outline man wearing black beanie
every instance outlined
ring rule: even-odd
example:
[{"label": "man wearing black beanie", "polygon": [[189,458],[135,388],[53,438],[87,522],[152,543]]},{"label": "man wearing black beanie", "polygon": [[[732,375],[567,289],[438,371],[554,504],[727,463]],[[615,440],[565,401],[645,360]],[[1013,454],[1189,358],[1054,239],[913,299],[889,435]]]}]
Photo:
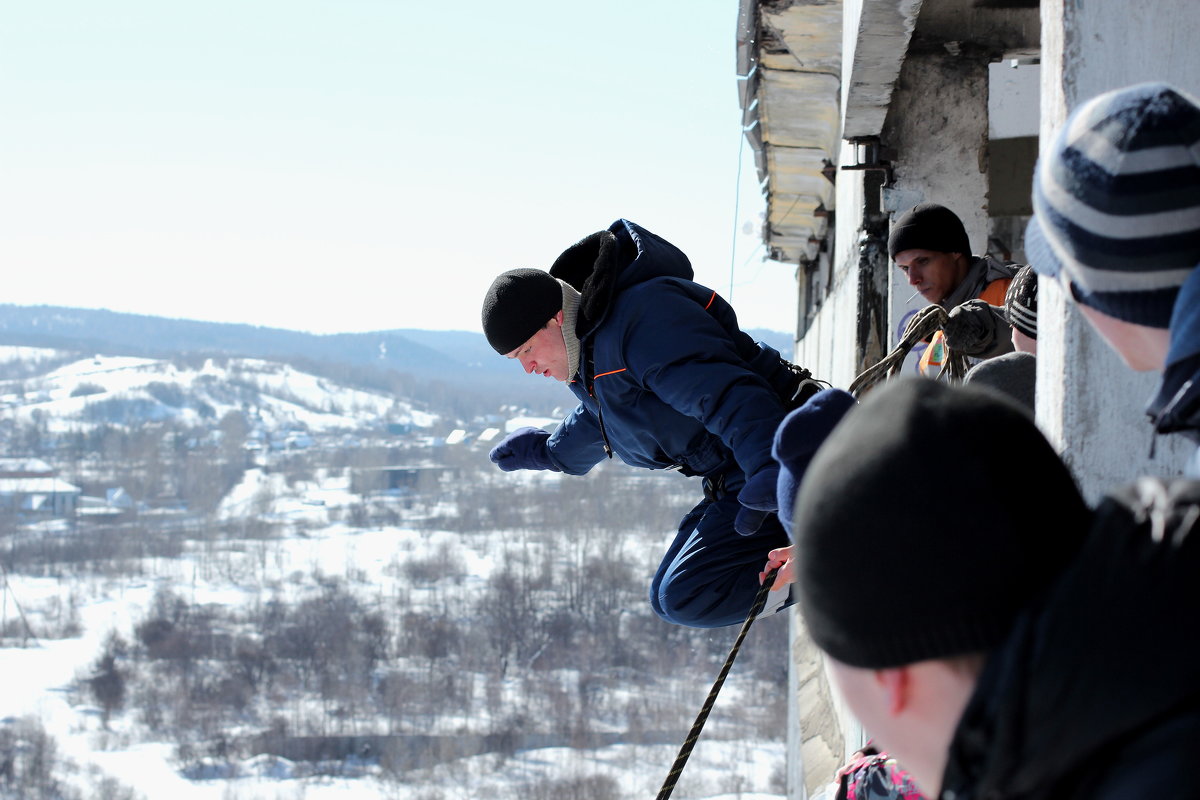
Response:
[{"label": "man wearing black beanie", "polygon": [[[1001,395],[913,377],[875,390],[835,428],[808,465],[798,493],[778,499],[792,505],[798,604],[814,643],[826,654],[829,676],[869,735],[915,777],[926,796],[948,798],[1127,798],[1169,794],[1194,783],[1192,761],[1200,736],[1200,639],[1185,627],[1200,614],[1200,482],[1145,479],[1111,494],[1093,511],[1087,509],[1068,470],[1025,412]],[[940,468],[937,502],[923,502],[904,478],[933,466]],[[987,430],[1003,447],[979,448],[978,431]],[[981,513],[975,498],[985,491],[995,500]],[[1000,482],[1013,486],[1009,493],[992,492]]]},{"label": "man wearing black beanie", "polygon": [[888,243],[889,255],[906,275],[909,283],[929,302],[940,305],[952,314],[944,335],[939,330],[921,355],[921,372],[935,372],[945,360],[944,346],[948,337],[951,349],[976,358],[988,358],[1012,351],[1011,328],[1002,314],[1006,290],[1020,265],[1000,261],[990,256],[972,256],[968,237],[960,218],[950,209],[934,203],[922,203],[899,216],[891,230]]},{"label": "man wearing black beanie", "polygon": [[[650,602],[656,613],[667,621],[699,628],[742,623],[758,591],[757,574],[770,551],[788,542],[775,512],[778,468],[770,456],[772,434],[787,411],[820,389],[805,372],[784,361],[776,350],[753,340],[740,329],[733,309],[715,292],[694,282],[690,261],[677,247],[628,220],[618,220],[605,230],[591,234],[563,252],[549,271],[516,268],[500,275],[485,294],[482,317],[486,337],[497,353],[519,361],[524,371],[566,382],[579,403],[552,434],[533,427],[514,431],[489,453],[501,470],[538,469],[581,475],[614,453],[631,466],[674,470],[703,479],[704,498],[684,519],[650,586]],[[790,604],[786,591],[773,596],[768,612]]]}]

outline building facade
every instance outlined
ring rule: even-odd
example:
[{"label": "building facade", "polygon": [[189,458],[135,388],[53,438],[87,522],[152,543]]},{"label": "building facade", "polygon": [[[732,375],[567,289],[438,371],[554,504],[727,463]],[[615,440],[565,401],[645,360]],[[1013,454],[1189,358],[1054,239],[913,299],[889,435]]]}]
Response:
[{"label": "building facade", "polygon": [[[1147,80],[1165,80],[1200,96],[1200,5],[1191,0],[1133,0],[1123,3],[1038,0],[741,0],[737,42],[743,117],[768,206],[763,240],[772,258],[796,270],[799,305],[794,359],[842,388],[894,347],[909,316],[924,305],[886,254],[887,234],[899,213],[929,200],[950,207],[962,218],[976,254],[988,252],[1024,263],[1023,231],[1031,210],[1030,187],[1037,156],[1073,108],[1097,93]],[[1143,408],[1154,387],[1154,375],[1135,375],[1114,356],[1053,284],[1042,281],[1039,299],[1036,421],[1075,473],[1089,501],[1140,474],[1178,475],[1190,446],[1167,436],[1154,441]],[[791,796],[799,798],[823,785],[863,735],[854,720],[840,710],[798,622],[793,625],[792,711]],[[914,497],[926,485],[914,476]]]}]

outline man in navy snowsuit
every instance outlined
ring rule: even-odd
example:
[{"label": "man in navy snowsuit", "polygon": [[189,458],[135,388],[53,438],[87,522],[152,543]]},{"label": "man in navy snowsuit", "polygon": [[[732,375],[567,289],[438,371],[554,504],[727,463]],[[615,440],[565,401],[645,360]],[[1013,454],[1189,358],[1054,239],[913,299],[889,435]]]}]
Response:
[{"label": "man in navy snowsuit", "polygon": [[[695,283],[689,259],[678,248],[636,224],[623,219],[567,248],[549,270],[517,269],[503,273],[492,284],[483,304],[483,327],[490,344],[500,354],[519,360],[524,370],[566,382],[580,403],[551,434],[533,427],[515,431],[491,451],[490,457],[502,470],[547,469],[580,476],[613,453],[629,465],[653,469],[677,469],[687,476],[702,476],[705,496],[685,517],[651,584],[650,602],[657,615],[670,622],[697,627],[716,627],[743,622],[759,587],[758,575],[770,550],[788,544],[776,514],[775,490],[778,468],[770,455],[773,433],[795,399],[819,388],[781,358],[778,352],[741,332],[733,309],[712,290]],[[773,593],[770,611],[790,603],[787,592]]]}]

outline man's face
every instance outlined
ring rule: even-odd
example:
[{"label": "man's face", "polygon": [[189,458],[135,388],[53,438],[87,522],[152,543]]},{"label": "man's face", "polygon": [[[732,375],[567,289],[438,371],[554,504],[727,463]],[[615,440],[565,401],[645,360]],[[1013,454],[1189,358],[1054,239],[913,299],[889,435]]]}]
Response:
[{"label": "man's face", "polygon": [[528,340],[512,352],[508,353],[505,357],[519,360],[526,373],[535,373],[564,382],[570,379],[569,368],[569,361],[561,328],[564,314],[560,310],[547,324],[540,329]]},{"label": "man's face", "polygon": [[931,303],[940,303],[960,284],[969,268],[969,261],[964,254],[918,249],[909,249],[896,254],[894,261],[907,276],[909,284],[915,287],[922,296]]},{"label": "man's face", "polygon": [[878,671],[849,666],[825,655],[826,668],[833,684],[864,729],[885,748],[893,751],[897,743],[905,742],[906,733],[889,711],[892,702],[887,689],[878,678]]},{"label": "man's face", "polygon": [[1131,368],[1137,371],[1163,370],[1169,347],[1169,331],[1119,320],[1077,301],[1076,306],[1092,327],[1121,358]]},{"label": "man's face", "polygon": [[880,748],[895,757],[910,773],[928,798],[939,794],[951,742],[961,716],[974,690],[977,672],[953,666],[951,661],[937,660],[886,669],[871,670],[848,666],[826,655],[827,669],[834,685],[852,712]]}]

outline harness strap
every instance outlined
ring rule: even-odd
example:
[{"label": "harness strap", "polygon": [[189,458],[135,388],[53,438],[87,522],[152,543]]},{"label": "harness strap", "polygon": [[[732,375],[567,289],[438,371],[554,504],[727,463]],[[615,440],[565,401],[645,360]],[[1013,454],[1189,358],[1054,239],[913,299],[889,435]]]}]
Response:
[{"label": "harness strap", "polygon": [[726,473],[723,472],[716,475],[704,478],[702,482],[703,490],[705,499],[711,502],[715,502],[721,499],[727,494],[726,481]]}]

